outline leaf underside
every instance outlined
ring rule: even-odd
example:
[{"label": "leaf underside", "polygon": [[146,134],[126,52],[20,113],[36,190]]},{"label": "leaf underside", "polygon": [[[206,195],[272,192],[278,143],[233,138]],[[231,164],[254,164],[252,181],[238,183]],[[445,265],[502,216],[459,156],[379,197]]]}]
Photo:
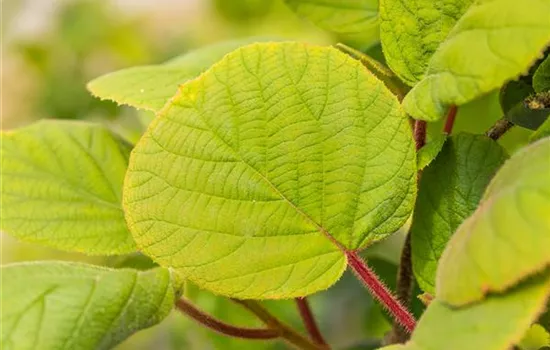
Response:
[{"label": "leaf underside", "polygon": [[489,185],[480,205],[473,215],[464,222],[454,234],[440,260],[437,272],[437,297],[452,305],[463,305],[479,300],[488,292],[502,292],[529,276],[542,270],[550,264],[550,184],[548,177],[550,166],[550,139],[546,138],[524,148],[512,156],[497,173]]},{"label": "leaf underside", "polygon": [[490,180],[507,157],[505,150],[497,143],[485,136],[466,134],[462,133],[449,138],[436,160],[424,170],[419,184],[420,189],[411,228],[411,240],[413,269],[419,285],[424,291],[434,294],[435,290],[435,278],[438,261],[452,235],[462,222],[472,214],[476,209]]},{"label": "leaf underside", "polygon": [[395,97],[358,62],[335,49],[295,43],[272,43],[247,46],[230,54],[199,78],[183,86],[178,94],[158,116],[132,153],[124,191],[124,206],[130,229],[141,250],[163,266],[173,267],[199,286],[220,294],[243,298],[281,298],[307,295],[330,286],[340,277],[347,264],[342,249],[359,249],[396,231],[410,217],[415,195],[415,156],[410,126]]},{"label": "leaf underside", "polygon": [[116,137],[104,127],[91,123],[68,121],[42,121],[26,127],[2,133],[1,152],[2,159],[1,230],[24,241],[34,242],[64,250],[75,251],[98,255],[130,253],[136,250],[135,244],[126,226],[122,209],[122,186],[130,151],[130,147]]},{"label": "leaf underside", "polygon": [[528,70],[530,66],[542,53],[550,41],[550,22],[547,17],[550,12],[550,2],[546,0],[523,0],[520,5],[516,0],[493,0],[475,3],[457,23],[446,39],[431,58],[424,78],[416,85],[404,99],[403,104],[406,111],[415,118],[430,121],[439,120],[451,105],[462,105],[498,88],[507,81],[515,78]]},{"label": "leaf underside", "polygon": [[76,263],[49,262],[11,264],[1,268],[2,275],[1,346],[6,349],[28,350],[41,349],[110,349],[137,331],[154,325],[163,320],[171,310],[180,286],[172,281],[169,270],[159,268],[143,272],[132,270],[116,270]]}]

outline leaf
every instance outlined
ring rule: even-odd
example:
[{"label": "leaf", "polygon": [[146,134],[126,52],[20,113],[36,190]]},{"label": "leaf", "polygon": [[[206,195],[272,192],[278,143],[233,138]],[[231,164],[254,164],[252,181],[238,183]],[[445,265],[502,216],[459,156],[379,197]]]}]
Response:
[{"label": "leaf", "polygon": [[378,19],[378,0],[285,0],[286,4],[295,12],[300,16],[307,19],[321,28],[340,35],[347,41],[353,42],[362,49],[366,49],[378,41],[379,30]]},{"label": "leaf", "polygon": [[430,60],[425,76],[404,99],[403,105],[406,111],[415,118],[430,121],[439,120],[451,105],[462,105],[498,88],[504,83],[527,71],[529,67],[539,56],[550,40],[550,22],[547,17],[550,12],[550,3],[546,0],[523,0],[520,6],[516,0],[491,0],[477,3],[471,7],[457,23],[446,39],[439,47]]},{"label": "leaf", "polygon": [[389,66],[404,82],[412,86],[424,77],[430,59],[439,46],[444,40],[459,18],[466,12],[474,0],[419,0],[415,1],[399,0],[380,0],[380,36],[386,59]]},{"label": "leaf", "polygon": [[550,346],[550,334],[542,326],[538,324],[533,324],[529,329],[522,339],[519,344],[519,348],[522,350],[538,350],[545,346]]},{"label": "leaf", "polygon": [[341,276],[346,264],[343,249],[358,249],[389,235],[402,226],[410,215],[415,197],[415,155],[409,123],[396,98],[357,61],[333,48],[294,43],[251,44],[230,54],[199,78],[182,86],[179,93],[157,117],[132,153],[124,191],[124,206],[130,229],[140,248],[162,266],[171,266],[202,288],[224,295],[241,298],[281,298],[307,295],[330,286]]},{"label": "leaf", "polygon": [[550,166],[550,139],[547,138],[525,147],[510,158],[498,172],[490,183],[478,209],[459,227],[448,244],[440,260],[437,273],[437,297],[452,305],[462,305],[479,300],[489,292],[502,292],[524,279],[548,266],[550,262],[550,222],[547,217],[550,210],[550,183],[548,179],[548,170]]},{"label": "leaf", "polygon": [[448,136],[446,134],[442,134],[436,136],[420,149],[417,155],[417,169],[421,170],[430,165],[432,161],[436,158],[442,149],[446,141]]},{"label": "leaf", "polygon": [[159,65],[139,66],[125,69],[104,75],[88,83],[88,89],[94,96],[141,109],[156,111],[160,110],[177,91],[179,85],[198,76],[228,53],[241,46],[260,41],[265,41],[266,38],[255,37],[218,43],[198,49]]},{"label": "leaf", "polygon": [[410,340],[403,350],[457,350],[472,349],[495,350],[509,350],[513,344],[518,343],[531,324],[537,317],[544,305],[550,290],[550,279],[548,273],[532,281],[524,283],[504,294],[492,295],[480,302],[467,307],[454,308],[437,299],[432,302],[420,320]]},{"label": "leaf", "polygon": [[126,226],[121,205],[123,180],[127,167],[130,147],[101,126],[92,123],[49,120],[36,123],[18,130],[3,132],[1,140],[2,172],[2,188],[1,203],[2,211],[1,230],[24,241],[33,242],[60,249],[98,255],[130,253],[136,250],[135,244]]},{"label": "leaf", "polygon": [[550,54],[545,59],[539,66],[535,72],[533,76],[533,87],[537,93],[541,92],[550,91]]},{"label": "leaf", "polygon": [[178,281],[174,280],[168,270],[159,268],[143,272],[128,269],[117,270],[76,263],[51,262],[9,264],[2,268],[2,296],[3,306],[1,310],[1,346],[6,349],[109,349],[137,331],[159,323],[168,315],[174,304],[180,286]]},{"label": "leaf", "polygon": [[536,141],[543,138],[550,136],[550,114],[549,114],[546,119],[544,123],[530,136],[529,140],[532,142]]},{"label": "leaf", "polygon": [[449,240],[460,224],[472,214],[476,209],[490,180],[507,157],[506,151],[497,143],[485,136],[461,133],[448,139],[440,154],[430,166],[425,169],[421,177],[418,196],[411,228],[411,241],[413,270],[421,289],[432,294],[435,290],[435,278],[438,262]]}]

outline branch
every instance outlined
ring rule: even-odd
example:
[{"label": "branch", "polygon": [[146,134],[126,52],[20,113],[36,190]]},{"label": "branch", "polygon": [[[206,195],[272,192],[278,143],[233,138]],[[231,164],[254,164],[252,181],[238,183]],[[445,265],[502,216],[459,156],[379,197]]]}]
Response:
[{"label": "branch", "polygon": [[304,297],[302,298],[296,298],[295,301],[297,305],[299,311],[304,324],[312,340],[316,343],[327,348],[327,344],[322,335],[319,329],[314,317],[307,299]]},{"label": "branch", "polygon": [[408,332],[412,332],[415,328],[416,322],[413,316],[409,312],[391,293],[384,284],[378,277],[365,263],[358,255],[356,252],[348,251],[346,253],[349,265],[360,280],[364,282],[371,294],[393,315],[394,319],[402,325]]},{"label": "branch", "polygon": [[264,329],[246,328],[233,326],[216,319],[200,310],[183,298],[176,301],[176,308],[183,313],[208,328],[219,333],[233,337],[248,339],[274,339],[280,337],[280,332],[275,329]]},{"label": "branch", "polygon": [[503,118],[502,118],[495,122],[495,124],[486,132],[486,136],[496,141],[497,140],[507,132],[507,131],[511,129],[514,124],[511,122]]},{"label": "branch", "polygon": [[231,299],[235,302],[241,305],[257,316],[261,320],[270,328],[278,331],[280,336],[299,349],[312,350],[329,350],[330,348],[326,345],[315,344],[305,337],[298,333],[294,330],[281,322],[268,311],[260,304],[253,300],[245,300]]},{"label": "branch", "polygon": [[420,120],[416,120],[414,124],[414,137],[416,148],[417,151],[425,145],[426,140],[427,122],[425,121]]}]

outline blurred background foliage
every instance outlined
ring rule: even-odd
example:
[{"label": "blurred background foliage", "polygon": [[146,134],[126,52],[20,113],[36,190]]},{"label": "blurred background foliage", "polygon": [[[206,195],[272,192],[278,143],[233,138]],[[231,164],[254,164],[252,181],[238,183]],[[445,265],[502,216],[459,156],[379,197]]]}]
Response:
[{"label": "blurred background foliage", "polygon": [[[102,122],[129,140],[138,139],[151,115],[94,98],[86,90],[86,83],[97,76],[119,69],[137,65],[159,63],[198,47],[223,40],[252,36],[268,36],[321,44],[334,44],[339,38],[316,28],[290,11],[281,0],[8,0],[2,2],[2,115],[2,129],[11,129],[43,118],[84,119]],[[339,349],[373,349],[390,328],[387,317],[354,277],[347,274],[329,290],[311,297],[310,301],[326,338]],[[135,335],[117,349],[285,349],[285,345],[278,342],[254,342],[227,338],[202,328],[174,311],[172,316],[159,325]],[[149,268],[153,263],[141,255],[117,257],[88,257],[19,242],[2,234],[2,263],[30,260],[74,260],[119,267]],[[455,131],[483,132],[502,116],[497,91],[458,109]],[[204,310],[230,323],[245,326],[260,326],[257,320],[242,308],[228,300],[188,286],[186,294]],[[395,284],[398,258],[403,241],[403,231],[369,248],[365,252],[371,265],[392,288]],[[293,301],[268,301],[264,304],[282,319],[298,328],[303,329]],[[526,142],[530,131],[515,128],[501,140],[510,153]],[[383,53],[375,41],[372,47],[356,47],[383,62]],[[440,133],[442,122],[428,127],[432,136]],[[422,304],[416,300],[413,311],[418,314],[422,309]]]}]

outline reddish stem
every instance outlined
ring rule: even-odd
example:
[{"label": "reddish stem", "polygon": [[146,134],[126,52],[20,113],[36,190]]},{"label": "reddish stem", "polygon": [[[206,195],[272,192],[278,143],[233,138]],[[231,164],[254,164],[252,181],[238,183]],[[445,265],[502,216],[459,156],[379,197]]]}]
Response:
[{"label": "reddish stem", "polygon": [[183,313],[205,326],[213,330],[222,334],[234,337],[248,339],[274,339],[280,336],[279,331],[275,329],[259,329],[238,327],[230,325],[218,320],[198,309],[193,305],[183,299],[179,299],[176,303],[176,307]]},{"label": "reddish stem", "polygon": [[296,298],[295,301],[304,324],[311,338],[314,342],[318,344],[326,347],[327,344],[322,335],[319,329],[314,317],[307,299],[304,297],[302,298]]},{"label": "reddish stem", "polygon": [[449,109],[443,132],[449,136],[452,132],[457,112],[457,106],[452,105]]},{"label": "reddish stem", "polygon": [[425,121],[420,120],[416,120],[414,126],[414,138],[416,146],[416,150],[418,150],[424,146],[425,144],[426,138],[427,122]]},{"label": "reddish stem", "polygon": [[378,277],[365,263],[358,255],[356,252],[348,251],[346,253],[349,265],[357,276],[363,281],[368,289],[375,298],[392,314],[396,321],[400,323],[408,332],[412,332],[415,328],[416,322],[414,318],[410,313],[392,294],[384,284]]}]

